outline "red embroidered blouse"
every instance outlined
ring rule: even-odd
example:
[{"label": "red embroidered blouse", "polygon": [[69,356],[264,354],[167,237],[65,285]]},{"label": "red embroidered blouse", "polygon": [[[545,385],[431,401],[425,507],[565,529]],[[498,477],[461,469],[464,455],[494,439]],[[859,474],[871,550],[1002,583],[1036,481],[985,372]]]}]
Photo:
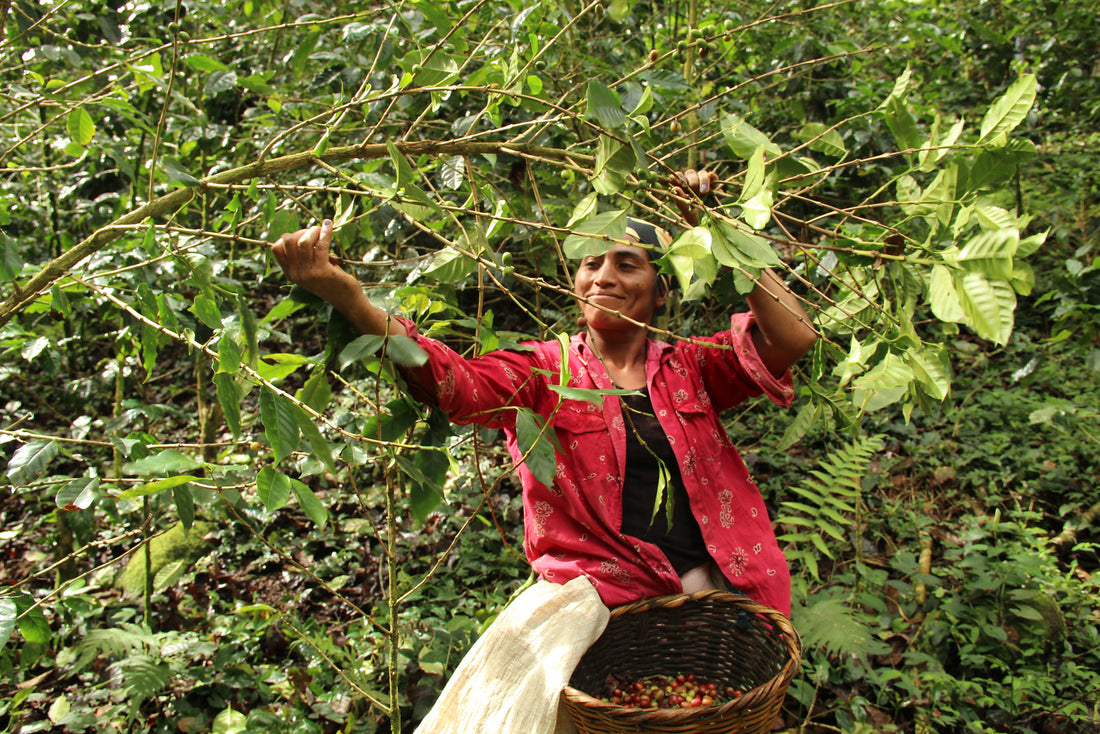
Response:
[{"label": "red embroidered blouse", "polygon": [[[626,433],[618,397],[604,397],[602,409],[587,401],[565,399],[548,387],[559,380],[560,348],[557,342],[527,343],[528,351],[498,351],[468,360],[435,340],[419,335],[413,323],[403,320],[410,334],[429,357],[425,366],[404,370],[416,398],[438,405],[454,423],[477,424],[504,429],[510,454],[518,462],[522,456],[515,430],[517,405],[550,419],[564,453],[556,452],[556,476],[550,488],[539,482],[522,463],[518,470],[523,489],[526,556],[541,577],[562,584],[580,575],[588,576],[609,608],[647,597],[682,592],[680,579],[658,547],[621,533]],[[762,392],[779,405],[788,406],[794,397],[790,373],[775,379],[757,354],[751,335],[752,313],[733,315],[730,330],[673,345],[650,338],[646,363],[647,382],[654,409],[679,462],[684,484],[710,555],[735,589],[788,615],[790,611],[790,575],[759,491],[720,422],[718,413]],[[572,338],[569,349],[570,388],[612,389],[606,370],[581,333]]]}]

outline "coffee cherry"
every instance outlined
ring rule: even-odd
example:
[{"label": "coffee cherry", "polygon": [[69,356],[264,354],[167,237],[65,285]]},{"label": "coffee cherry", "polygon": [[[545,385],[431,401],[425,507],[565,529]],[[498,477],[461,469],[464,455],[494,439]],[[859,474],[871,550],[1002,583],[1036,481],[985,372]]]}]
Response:
[{"label": "coffee cherry", "polygon": [[660,54],[657,49],[652,49],[649,53],[649,61],[654,64],[658,59]]}]

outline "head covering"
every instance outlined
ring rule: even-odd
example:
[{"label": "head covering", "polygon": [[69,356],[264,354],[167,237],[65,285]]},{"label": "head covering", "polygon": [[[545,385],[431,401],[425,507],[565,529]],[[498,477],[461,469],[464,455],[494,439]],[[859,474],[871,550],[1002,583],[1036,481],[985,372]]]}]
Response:
[{"label": "head covering", "polygon": [[646,247],[650,260],[660,257],[673,240],[669,232],[664,229],[643,220],[628,218],[626,235],[633,238]]}]

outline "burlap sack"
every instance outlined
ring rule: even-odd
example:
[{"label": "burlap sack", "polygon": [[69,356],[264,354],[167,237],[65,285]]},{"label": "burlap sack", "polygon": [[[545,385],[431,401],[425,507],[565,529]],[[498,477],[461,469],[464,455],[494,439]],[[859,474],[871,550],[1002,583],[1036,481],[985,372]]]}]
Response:
[{"label": "burlap sack", "polygon": [[432,709],[417,730],[417,734],[570,734],[576,731],[563,709],[559,722],[559,695],[585,651],[594,643],[606,626],[609,613],[588,579],[579,577],[563,585],[539,581],[516,598],[489,627],[463,659]]}]

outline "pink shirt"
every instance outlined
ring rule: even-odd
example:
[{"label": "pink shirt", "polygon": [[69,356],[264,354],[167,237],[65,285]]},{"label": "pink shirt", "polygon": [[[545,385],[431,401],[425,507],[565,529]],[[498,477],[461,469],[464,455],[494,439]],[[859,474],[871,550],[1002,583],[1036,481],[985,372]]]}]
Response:
[{"label": "pink shirt", "polygon": [[[681,580],[658,547],[621,533],[626,431],[618,397],[604,396],[602,409],[587,401],[563,399],[548,386],[558,382],[561,352],[557,342],[528,343],[529,351],[499,351],[468,360],[437,341],[419,335],[411,322],[403,321],[429,359],[423,367],[405,370],[416,398],[438,405],[457,424],[475,423],[505,430],[509,452],[517,462],[522,455],[515,434],[516,411],[505,406],[523,406],[551,420],[562,451],[556,452],[556,475],[551,487],[543,484],[522,464],[517,468],[523,488],[526,556],[541,577],[561,584],[581,575],[588,576],[609,608],[647,597],[682,592]],[[773,377],[758,355],[751,336],[752,314],[734,314],[730,330],[705,338],[671,344],[649,339],[646,364],[647,382],[653,407],[679,462],[683,481],[710,555],[732,586],[751,598],[790,615],[790,574],[757,487],[719,420],[719,413],[761,392],[785,407],[793,398],[792,376]],[[586,333],[572,337],[569,350],[570,387],[607,389],[613,387],[602,363],[587,345]]]}]

